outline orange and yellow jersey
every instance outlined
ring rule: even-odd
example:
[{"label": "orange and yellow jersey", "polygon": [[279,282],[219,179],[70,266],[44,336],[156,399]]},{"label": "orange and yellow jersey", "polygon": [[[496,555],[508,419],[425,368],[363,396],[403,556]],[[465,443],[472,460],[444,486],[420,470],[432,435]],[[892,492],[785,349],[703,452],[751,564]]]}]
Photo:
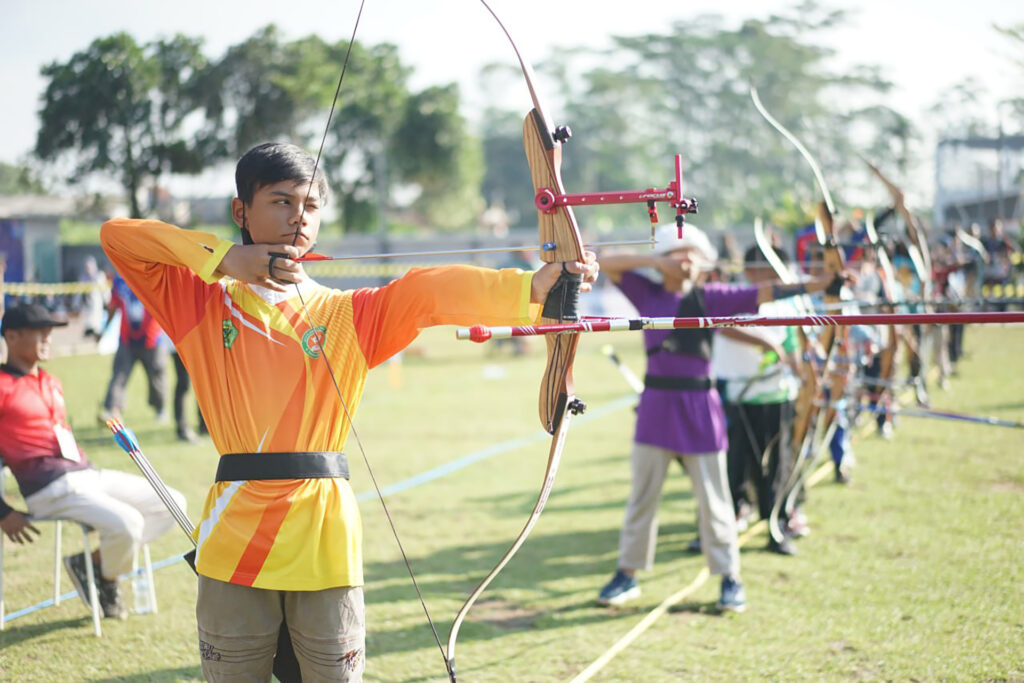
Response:
[{"label": "orange and yellow jersey", "polygon": [[[321,349],[296,293],[275,292],[222,277],[217,267],[233,243],[156,221],[116,219],[102,225],[101,242],[110,260],[173,341],[188,371],[217,453],[342,451],[350,426],[321,353],[327,356],[349,412],[355,414],[369,370],[406,347],[424,327],[446,324],[528,324],[537,309],[529,304],[532,274],[513,269],[499,271],[463,266],[414,269],[384,287],[344,291],[326,288],[307,279],[300,288],[314,326],[325,335]],[[209,491],[197,530],[197,570],[204,576],[233,583],[277,590],[312,590],[362,584],[361,527],[356,501],[347,479],[315,479],[215,482]]]}]

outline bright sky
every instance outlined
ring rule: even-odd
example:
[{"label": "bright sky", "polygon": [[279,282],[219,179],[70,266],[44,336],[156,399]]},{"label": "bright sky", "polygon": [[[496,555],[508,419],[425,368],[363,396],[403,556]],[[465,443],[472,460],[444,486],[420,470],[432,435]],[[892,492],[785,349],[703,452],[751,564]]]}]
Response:
[{"label": "bright sky", "polygon": [[[47,62],[66,59],[98,37],[124,29],[141,42],[178,32],[205,37],[206,53],[214,57],[268,23],[276,23],[289,39],[315,32],[332,41],[350,36],[358,5],[358,0],[323,0],[292,5],[275,0],[165,0],[159,3],[134,0],[4,0],[0,28],[2,115],[0,130],[0,161],[14,163],[33,148],[36,130],[36,114],[44,84],[38,69]],[[927,127],[924,111],[948,87],[970,75],[982,79],[990,91],[992,104],[1022,91],[1009,64],[1007,41],[996,34],[991,26],[1024,23],[1024,5],[1005,0],[862,0],[858,3],[829,3],[856,12],[849,28],[833,37],[843,63],[878,63],[897,87],[890,104]],[[514,64],[514,55],[492,17],[474,0],[368,0],[356,39],[365,42],[392,42],[398,45],[404,61],[414,67],[413,87],[457,80],[470,103],[479,89],[475,76],[482,65],[502,59]],[[621,3],[586,0],[491,0],[492,5],[512,34],[526,59],[536,62],[558,47],[604,46],[611,34],[633,35],[668,28],[672,21],[690,19],[703,13],[717,13],[738,24],[745,17],[762,17],[793,5],[779,0],[686,0],[631,0]]]}]

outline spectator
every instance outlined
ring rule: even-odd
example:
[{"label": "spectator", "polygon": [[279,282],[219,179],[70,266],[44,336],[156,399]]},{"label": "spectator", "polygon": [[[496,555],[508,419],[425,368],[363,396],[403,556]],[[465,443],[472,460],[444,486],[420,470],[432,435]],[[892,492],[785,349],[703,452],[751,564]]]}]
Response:
[{"label": "spectator", "polygon": [[122,277],[116,276],[113,283],[106,327],[113,318],[114,311],[120,311],[121,317],[119,345],[114,357],[112,373],[104,403],[103,421],[110,417],[120,417],[124,408],[126,384],[136,363],[141,362],[146,372],[148,383],[148,403],[155,410],[158,422],[166,423],[168,419],[165,403],[166,390],[165,386],[168,361],[168,343],[159,324],[145,308]]},{"label": "spectator", "polygon": [[[175,522],[145,478],[114,470],[96,470],[76,442],[68,424],[62,384],[38,365],[49,358],[51,329],[68,323],[55,319],[41,305],[22,305],[7,310],[2,319],[2,334],[9,347],[8,361],[0,367],[0,459],[12,470],[29,513],[13,509],[0,496],[0,529],[15,543],[32,542],[39,533],[29,517],[65,519],[87,524],[99,533],[99,548],[93,555],[99,600],[106,618],[124,618],[127,614],[118,585],[118,576],[131,570],[135,549],[165,533]],[[64,558],[65,566],[81,598],[88,606],[87,576],[84,552]],[[185,498],[172,488],[171,493],[184,510]]]}]

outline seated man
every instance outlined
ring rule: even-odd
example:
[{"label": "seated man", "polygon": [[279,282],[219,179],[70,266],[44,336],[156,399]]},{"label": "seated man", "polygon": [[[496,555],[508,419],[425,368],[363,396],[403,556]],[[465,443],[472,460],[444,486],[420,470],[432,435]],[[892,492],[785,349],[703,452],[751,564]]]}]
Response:
[{"label": "seated man", "polygon": [[[40,305],[21,305],[5,311],[0,332],[8,345],[8,359],[0,368],[0,460],[10,468],[24,498],[29,514],[11,508],[0,495],[0,529],[15,543],[31,542],[38,533],[28,517],[57,518],[87,524],[99,533],[99,550],[93,554],[99,598],[105,617],[124,618],[128,615],[118,589],[118,576],[131,570],[135,549],[157,538],[174,524],[173,519],[145,478],[118,471],[95,469],[78,446],[67,423],[61,382],[37,365],[49,358],[51,329],[68,324],[55,319]],[[87,578],[84,552],[65,558],[65,565],[79,594],[88,606]],[[171,493],[184,509],[185,498],[172,488]]]}]

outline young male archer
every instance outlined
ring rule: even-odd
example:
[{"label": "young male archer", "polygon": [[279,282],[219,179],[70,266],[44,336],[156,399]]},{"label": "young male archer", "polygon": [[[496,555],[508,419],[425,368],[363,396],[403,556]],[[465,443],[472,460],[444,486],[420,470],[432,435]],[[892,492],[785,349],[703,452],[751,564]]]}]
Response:
[{"label": "young male archer", "polygon": [[[110,259],[172,339],[194,382],[196,394],[220,458],[216,479],[207,496],[197,531],[197,618],[203,671],[208,680],[269,679],[280,627],[289,629],[303,677],[318,680],[361,680],[365,654],[361,521],[342,452],[369,370],[410,344],[422,328],[435,325],[529,321],[564,269],[582,276],[585,291],[597,277],[598,265],[590,253],[584,262],[547,264],[534,273],[460,266],[416,268],[384,287],[342,291],[321,286],[307,276],[297,258],[315,243],[327,194],[326,180],[308,153],[290,144],[266,143],[249,150],[238,162],[232,216],[242,231],[244,245],[154,221],[117,219],[103,225],[100,238]],[[335,399],[335,384],[344,407]]]}]

